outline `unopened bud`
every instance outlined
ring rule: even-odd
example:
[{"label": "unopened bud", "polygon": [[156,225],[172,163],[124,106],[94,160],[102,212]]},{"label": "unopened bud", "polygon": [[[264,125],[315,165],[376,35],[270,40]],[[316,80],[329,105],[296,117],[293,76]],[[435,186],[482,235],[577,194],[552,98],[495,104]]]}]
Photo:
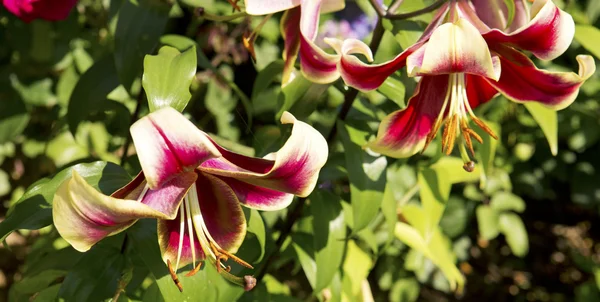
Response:
[{"label": "unopened bud", "polygon": [[468,161],[470,162],[466,162],[463,166],[463,169],[468,172],[473,172],[475,168],[475,163],[472,161]]},{"label": "unopened bud", "polygon": [[250,275],[247,275],[245,276],[244,277],[245,284],[244,289],[245,291],[249,291],[253,289],[256,286],[257,282],[256,278]]}]

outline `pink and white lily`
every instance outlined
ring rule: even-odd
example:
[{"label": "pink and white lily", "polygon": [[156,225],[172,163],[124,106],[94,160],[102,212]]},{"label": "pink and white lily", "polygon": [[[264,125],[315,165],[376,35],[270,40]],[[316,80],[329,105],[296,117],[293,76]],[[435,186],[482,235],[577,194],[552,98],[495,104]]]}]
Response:
[{"label": "pink and white lily", "polygon": [[[457,139],[462,140],[461,151],[465,145],[474,156],[472,140],[482,141],[481,137],[469,127],[470,121],[495,138],[493,132],[474,114],[473,109],[489,100],[499,93],[518,103],[537,102],[552,110],[559,110],[568,106],[574,101],[583,82],[595,72],[595,64],[592,56],[578,55],[579,74],[539,70],[521,50],[528,51],[540,59],[551,60],[565,52],[574,37],[574,23],[572,17],[560,9],[550,0],[536,0],[531,7],[531,18],[525,21],[529,13],[524,1],[516,1],[515,19],[509,27],[500,21],[506,20],[506,13],[501,7],[500,0],[471,2],[459,0],[446,4],[436,16],[438,20],[444,18],[446,22],[434,28],[430,26],[419,41],[388,64],[378,66],[364,64],[345,50],[339,65],[348,82],[370,83],[359,88],[367,90],[372,89],[381,84],[380,80],[363,81],[368,71],[375,73],[387,71],[390,66],[407,66],[409,75],[422,77],[406,108],[392,113],[383,120],[379,128],[376,140],[367,145],[374,151],[395,157],[406,157],[426,148],[443,124],[442,150],[447,154],[451,153]],[[496,10],[488,8],[493,2],[498,5]],[[491,18],[491,12],[505,18]],[[504,26],[500,30],[490,26]]]},{"label": "pink and white lily", "polygon": [[[377,88],[391,75],[403,67],[407,67],[409,76],[421,76],[417,87],[406,108],[392,113],[382,121],[376,139],[367,145],[371,150],[393,157],[407,157],[425,149],[444,123],[442,144],[444,153],[450,154],[458,137],[473,154],[472,140],[482,141],[481,137],[469,127],[471,121],[495,138],[491,130],[474,114],[473,109],[500,93],[516,103],[536,102],[555,110],[563,109],[574,101],[583,82],[595,72],[594,58],[586,55],[578,55],[579,73],[551,72],[537,69],[533,62],[520,51],[528,51],[540,59],[551,60],[565,52],[574,37],[574,23],[571,16],[557,7],[551,0],[536,0],[529,9],[523,0],[516,1],[514,18],[509,25],[508,13],[503,0],[450,0],[439,9],[419,40],[393,59],[380,64],[364,63],[355,54],[361,54],[371,63],[373,56],[368,46],[361,41],[353,39],[324,39],[337,53],[328,54],[314,44],[322,0],[302,0],[299,19],[300,41],[299,55],[303,75],[310,80],[319,83],[329,83],[341,77],[347,85],[362,91],[369,91]],[[299,27],[289,19],[283,28]]]},{"label": "pink and white lily", "polygon": [[250,289],[252,278],[241,278],[231,275],[228,267],[223,262],[230,259],[244,266],[253,267],[233,255],[241,245],[246,233],[246,221],[240,205],[261,210],[277,210],[288,206],[295,195],[304,197],[310,194],[315,187],[319,172],[328,157],[327,143],[321,134],[309,125],[297,120],[289,113],[285,112],[281,119],[281,123],[293,125],[291,136],[280,150],[263,158],[248,157],[227,150],[217,144],[204,132],[198,129],[180,113],[171,108],[163,108],[146,116],[131,126],[131,133],[143,171],[128,184],[109,196],[103,195],[88,184],[74,171],[72,177],[60,186],[53,200],[53,217],[55,226],[63,238],[79,251],[86,251],[103,238],[120,233],[142,218],[158,218],[158,241],[163,257],[174,277],[178,269],[192,263],[194,268],[189,274],[197,273],[203,260],[209,260],[225,278]]}]

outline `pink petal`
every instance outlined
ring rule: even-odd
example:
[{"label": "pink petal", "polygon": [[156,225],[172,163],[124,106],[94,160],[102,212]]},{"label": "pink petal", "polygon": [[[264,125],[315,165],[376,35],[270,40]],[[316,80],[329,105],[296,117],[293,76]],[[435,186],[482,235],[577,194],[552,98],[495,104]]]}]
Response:
[{"label": "pink petal", "polygon": [[[174,220],[158,220],[157,226],[158,241],[163,260],[166,263],[168,259],[174,266],[177,265],[177,261],[180,239],[181,239],[180,235],[182,230],[181,225],[181,217],[179,212]],[[181,245],[181,256],[179,264],[179,269],[193,262],[195,256],[196,261],[200,261],[204,260],[206,256],[203,251],[194,229],[192,229],[193,237],[190,236],[188,225],[186,220],[184,220],[183,231],[183,239]],[[192,251],[192,244],[194,245],[194,249]]]},{"label": "pink petal", "polygon": [[294,195],[292,194],[266,188],[250,184],[233,178],[225,177],[220,177],[220,179],[228,184],[235,193],[240,203],[241,203],[247,207],[265,211],[273,211],[282,209],[286,207],[292,202]]},{"label": "pink petal", "polygon": [[570,72],[553,72],[537,69],[533,62],[525,55],[509,47],[504,47],[497,50],[501,56],[502,72],[501,76],[498,82],[488,80],[488,83],[507,97],[516,102],[538,102],[549,108],[556,110],[563,109],[572,103],[578,95],[579,88],[595,71],[595,63],[592,57],[585,55],[580,55],[576,57],[579,64],[579,73],[577,74]]},{"label": "pink petal", "polygon": [[281,118],[282,124],[293,124],[292,133],[282,148],[277,152],[269,156],[275,160],[246,157],[232,152],[219,147],[219,151],[223,154],[223,157],[208,160],[198,168],[206,173],[233,178],[257,186],[301,196],[308,196],[315,187],[319,172],[327,160],[328,152],[327,142],[319,132],[309,125],[297,120],[288,112],[284,112]]},{"label": "pink petal", "polygon": [[508,9],[505,3],[505,0],[471,0],[478,17],[490,28],[495,28],[507,32],[511,32],[527,24],[530,21],[529,12],[524,0],[514,0],[515,10],[512,22],[507,26],[509,19]]},{"label": "pink petal", "polygon": [[465,76],[467,96],[469,102],[470,108],[474,109],[482,104],[486,103],[499,93],[498,91],[486,81],[483,77],[472,75],[467,74]]},{"label": "pink petal", "polygon": [[409,56],[407,60],[407,67],[409,75],[433,75],[455,73],[467,73],[486,77],[494,79],[498,79],[500,73],[499,66],[495,68],[493,60],[490,52],[485,41],[477,29],[470,22],[460,17],[455,23],[446,23],[438,27],[433,33],[426,44],[420,49]]},{"label": "pink petal", "polygon": [[414,94],[410,99],[408,105],[405,109],[396,111],[392,113],[382,120],[377,133],[377,138],[365,146],[376,152],[389,156],[398,158],[409,157],[422,150],[425,144],[427,136],[431,131],[436,120],[441,113],[441,109],[448,89],[449,75],[438,75],[436,76],[424,76],[419,83]]},{"label": "pink petal", "polygon": [[104,238],[118,233],[124,230],[141,218],[149,218],[170,219],[167,215],[135,200],[114,198],[102,194],[89,185],[77,172],[73,170],[71,178],[63,182],[55,194],[52,207],[54,224],[60,235],[78,251],[87,251],[97,242]]},{"label": "pink petal", "polygon": [[42,19],[50,21],[59,21],[67,18],[70,12],[77,2],[77,0],[4,0],[2,1],[7,10],[9,11],[25,22],[30,22],[35,19]]},{"label": "pink petal", "polygon": [[301,7],[300,32],[301,30],[300,41],[300,55],[301,71],[304,76],[313,82],[324,84],[330,83],[338,79],[340,75],[337,69],[337,63],[339,60],[339,55],[333,55],[327,53],[313,42],[317,35],[319,20],[319,13],[321,5],[321,0],[304,0]]},{"label": "pink petal", "polygon": [[492,49],[494,44],[506,43],[520,49],[530,51],[538,58],[548,60],[554,59],[566,51],[573,39],[575,30],[573,18],[567,13],[561,10],[551,0],[536,0],[531,8],[531,12],[532,18],[528,24],[509,34],[507,34],[498,29],[493,29],[486,33],[482,33],[484,38]]},{"label": "pink petal", "polygon": [[282,75],[282,85],[286,85],[291,80],[290,77],[294,69],[294,65],[297,58],[300,47],[300,8],[296,7],[285,12],[280,23],[280,30],[285,41],[284,46],[283,58],[285,63]]},{"label": "pink petal", "polygon": [[361,54],[366,56],[369,61],[372,61],[372,55],[368,46],[360,41],[350,39],[343,41],[332,39],[325,40],[341,55],[341,59],[338,65],[338,69],[341,76],[346,84],[362,91],[368,91],[376,89],[384,82],[386,78],[405,66],[407,57],[420,49],[425,42],[430,38],[436,28],[442,24],[449,8],[448,4],[444,4],[439,10],[418,41],[413,45],[392,59],[383,63],[377,64],[367,64],[358,59],[354,54]]},{"label": "pink petal", "polygon": [[142,169],[150,188],[156,189],[180,173],[192,171],[203,162],[211,158],[218,157],[220,153],[208,136],[197,128],[179,112],[172,108],[166,107],[149,114],[131,125],[131,132],[134,144],[136,148]]},{"label": "pink petal", "polygon": [[204,173],[200,173],[196,184],[200,206],[204,222],[211,237],[224,249],[235,254],[241,244],[246,234],[246,220],[239,202],[236,195],[226,182],[217,177]]},{"label": "pink petal", "polygon": [[[194,172],[185,172],[168,181],[158,189],[147,189],[143,197],[140,202],[152,208],[165,214],[170,219],[174,219],[183,198],[187,193],[192,184],[196,181],[198,175]],[[113,193],[110,197],[121,199],[128,199],[137,200],[144,190],[147,185],[143,172],[140,172],[130,183]]]}]

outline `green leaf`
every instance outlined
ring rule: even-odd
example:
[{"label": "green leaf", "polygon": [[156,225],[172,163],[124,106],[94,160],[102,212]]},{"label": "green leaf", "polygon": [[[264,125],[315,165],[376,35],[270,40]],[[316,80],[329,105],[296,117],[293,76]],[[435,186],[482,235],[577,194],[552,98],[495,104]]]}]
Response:
[{"label": "green leaf", "polygon": [[174,108],[179,111],[183,111],[191,97],[190,86],[196,73],[197,59],[196,50],[194,46],[181,53],[175,48],[164,45],[159,51],[158,55],[154,56],[147,55],[144,60],[144,73],[142,79],[142,84],[148,98],[149,107],[151,112],[169,106]]},{"label": "green leaf", "polygon": [[367,132],[348,125],[340,121],[338,124],[338,134],[343,144],[347,170],[350,183],[351,202],[353,213],[353,231],[357,232],[366,227],[375,217],[379,210],[383,197],[383,192],[385,188],[387,159],[383,156],[372,156],[362,149],[361,145],[364,141]]},{"label": "green leaf", "polygon": [[[499,142],[484,131],[480,128],[476,126],[475,130],[481,137],[483,140],[483,144],[481,144],[477,153],[477,157],[479,158],[480,165],[482,169],[481,174],[481,180],[480,187],[485,188],[488,174],[489,175],[493,167],[494,160]],[[491,128],[494,133],[501,138],[500,125],[488,121],[484,121],[487,126]]]},{"label": "green leaf", "polygon": [[59,292],[59,296],[67,301],[102,301],[113,296],[118,286],[118,281],[125,266],[125,257],[120,251],[120,246],[123,241],[123,236],[116,236],[103,241],[95,246],[82,257],[79,261],[69,272],[65,278]]},{"label": "green leaf", "polygon": [[[236,301],[244,292],[242,287],[230,283],[218,274],[215,267],[207,260],[202,268],[198,273],[191,277],[186,277],[185,273],[191,269],[191,264],[184,268],[180,268],[177,275],[183,287],[184,291],[180,292],[173,282],[166,264],[163,262],[158,244],[156,229],[156,220],[152,219],[144,219],[139,221],[126,232],[130,237],[134,249],[136,253],[135,257],[140,257],[147,266],[155,280],[164,301],[196,301],[201,296],[203,301]],[[233,275],[239,273],[237,265],[232,268]]]},{"label": "green leaf", "polygon": [[373,261],[369,255],[358,246],[354,240],[348,241],[346,255],[344,260],[343,269],[344,273],[343,280],[343,289],[346,295],[350,297],[349,301],[361,301],[353,298],[358,298],[361,292],[363,281],[365,281],[373,265]]},{"label": "green leaf", "polygon": [[283,69],[284,62],[281,60],[277,60],[272,62],[263,69],[258,73],[254,82],[251,99],[254,104],[255,98],[268,88],[276,79],[280,76]]},{"label": "green leaf", "polygon": [[529,247],[528,244],[528,235],[522,220],[517,214],[513,213],[501,213],[499,220],[499,228],[506,238],[506,240],[514,255],[520,257],[524,257],[528,252]]},{"label": "green leaf", "polygon": [[540,126],[549,144],[552,155],[556,155],[558,151],[558,129],[557,112],[551,109],[547,108],[542,105],[538,103],[528,102],[524,104],[525,106],[536,121]]},{"label": "green leaf", "polygon": [[493,195],[491,200],[490,205],[493,209],[499,213],[505,211],[513,211],[521,213],[525,210],[525,203],[522,198],[509,192],[502,192],[502,191]]},{"label": "green leaf", "polygon": [[452,183],[450,182],[445,173],[439,173],[433,169],[425,169],[418,174],[418,181],[420,189],[420,196],[421,202],[425,216],[423,218],[423,229],[420,230],[425,238],[436,229],[444,211],[448,200]]},{"label": "green leaf", "polygon": [[499,217],[496,211],[489,206],[485,205],[479,205],[476,210],[476,214],[479,231],[480,235],[486,240],[491,240],[497,237],[500,231],[499,228]]},{"label": "green leaf", "polygon": [[51,179],[45,178],[38,181],[29,187],[25,193],[18,201],[5,220],[0,223],[0,242],[13,231],[17,229],[39,229],[52,223],[52,210],[51,208],[54,194],[63,181],[71,177],[72,170],[76,171],[91,185],[103,193],[109,195],[127,183],[131,178],[120,166],[110,163],[98,161],[92,163],[78,164],[63,170],[57,174]]},{"label": "green leaf", "polygon": [[282,89],[278,99],[279,109],[276,117],[278,118],[282,115],[284,111],[288,111],[294,115],[297,119],[302,120],[308,117],[316,108],[321,101],[327,94],[325,92],[330,85],[316,84],[308,80],[302,76],[298,75]]},{"label": "green leaf", "polygon": [[316,288],[317,270],[317,265],[315,259],[314,240],[312,234],[302,233],[293,233],[292,236],[292,245],[295,252],[305,274],[312,288]]},{"label": "green leaf", "polygon": [[313,218],[314,242],[316,269],[316,280],[313,289],[315,292],[319,292],[328,286],[331,282],[339,267],[342,263],[344,251],[346,231],[346,228],[340,197],[326,191],[317,190],[310,196],[310,207]]},{"label": "green leaf", "polygon": [[10,288],[10,301],[26,301],[30,299],[33,295],[45,289],[55,282],[60,278],[64,278],[67,272],[63,270],[48,269],[43,271],[38,274],[32,276],[28,276],[17,282]]},{"label": "green leaf", "polygon": [[25,104],[17,93],[8,86],[7,84],[0,94],[0,144],[13,140],[17,136],[21,134],[29,122],[29,115],[27,110]]},{"label": "green leaf", "polygon": [[82,75],[80,79],[77,83],[70,97],[68,106],[67,119],[71,133],[76,134],[78,126],[90,113],[100,110],[107,104],[107,96],[120,85],[117,76],[114,62],[111,57],[104,57],[98,61]]},{"label": "green leaf", "polygon": [[260,247],[260,255],[257,260],[255,260],[256,263],[260,262],[264,256],[265,252],[266,242],[266,231],[263,219],[258,211],[254,209],[249,209],[249,214],[246,219],[247,221],[247,232],[253,233],[259,243]]},{"label": "green leaf", "polygon": [[115,49],[114,60],[120,82],[129,92],[135,79],[141,75],[144,57],[147,54],[151,53],[157,44],[164,30],[168,20],[169,6],[158,1],[148,0],[125,0],[122,5],[119,11],[115,35]]},{"label": "green leaf", "polygon": [[574,38],[587,50],[591,53],[597,58],[600,58],[600,30],[594,26],[590,25],[577,24],[575,27],[575,34]]},{"label": "green leaf", "polygon": [[431,260],[442,271],[449,282],[452,289],[457,289],[461,291],[465,281],[463,276],[455,265],[455,257],[451,249],[450,241],[442,235],[441,231],[437,229],[431,233],[427,240],[414,228],[407,224],[401,222],[397,222],[395,232],[397,238],[412,248],[418,251]]},{"label": "green leaf", "polygon": [[401,108],[406,108],[405,93],[405,87],[403,83],[391,76],[386,79],[378,89],[378,91],[384,95],[395,103]]},{"label": "green leaf", "polygon": [[413,278],[403,278],[396,281],[392,287],[389,294],[389,302],[410,302],[417,301],[419,294],[420,290],[420,286],[417,280]]}]

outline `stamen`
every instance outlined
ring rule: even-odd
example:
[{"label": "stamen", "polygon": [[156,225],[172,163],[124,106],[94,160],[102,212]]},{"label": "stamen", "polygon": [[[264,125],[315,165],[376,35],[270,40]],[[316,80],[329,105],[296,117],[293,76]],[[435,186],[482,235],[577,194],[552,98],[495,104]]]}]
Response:
[{"label": "stamen", "polygon": [[484,131],[492,137],[497,140],[498,140],[498,138],[492,130],[482,121],[475,117],[473,117],[473,122],[478,126]]},{"label": "stamen", "polygon": [[187,195],[184,197],[184,201],[186,205],[185,210],[186,210],[188,227],[189,237],[192,254],[192,261],[194,268],[196,265],[195,244],[194,240],[193,229],[192,218],[189,199]]},{"label": "stamen", "polygon": [[149,189],[148,185],[146,184],[143,189],[141,193],[136,200],[136,201],[141,202],[145,196],[147,192]]},{"label": "stamen", "polygon": [[186,274],[185,276],[187,277],[191,277],[193,276],[201,269],[203,262],[199,262],[197,266],[191,271]]},{"label": "stamen", "polygon": [[183,288],[175,272],[172,267],[171,263],[169,259],[167,259],[167,264],[170,274],[171,277],[175,284],[178,288],[180,292],[183,292]]},{"label": "stamen", "polygon": [[177,271],[179,267],[182,251],[183,246],[183,242],[185,227],[185,220],[184,204],[183,200],[182,203],[179,208],[180,212],[180,232],[177,257],[175,271]]}]

